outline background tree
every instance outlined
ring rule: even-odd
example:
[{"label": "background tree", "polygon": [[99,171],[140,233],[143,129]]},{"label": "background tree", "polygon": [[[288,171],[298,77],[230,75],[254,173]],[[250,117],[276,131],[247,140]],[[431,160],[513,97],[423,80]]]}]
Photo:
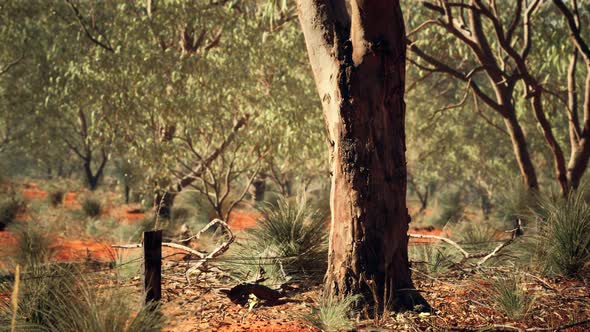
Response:
[{"label": "background tree", "polygon": [[[34,113],[26,118],[39,123],[36,131],[26,131],[34,144],[26,148],[26,154],[52,169],[67,169],[77,159],[89,166],[93,179],[108,171],[107,157],[114,153],[128,160],[145,176],[137,190],[150,193],[178,192],[200,177],[207,163],[215,162],[236,139],[244,145],[243,154],[255,147],[261,151],[273,151],[272,157],[264,161],[264,166],[272,164],[279,177],[302,181],[324,173],[326,163],[320,155],[326,145],[321,133],[315,129],[321,126],[318,103],[313,97],[313,84],[304,69],[307,65],[300,31],[292,17],[278,17],[271,27],[252,3],[155,2],[122,3],[118,1],[87,2],[58,0],[42,2],[8,2],[2,14],[24,19],[11,21],[22,26],[8,29],[2,36],[7,41],[20,38],[27,43],[19,47],[32,53],[29,62],[35,66],[22,66],[23,72],[6,78],[7,87],[21,77],[27,90],[20,89]],[[248,155],[240,155],[236,159],[251,165]],[[31,45],[32,35],[42,39],[37,47]],[[13,60],[19,54],[16,48],[6,58]],[[17,110],[25,110],[25,103],[17,104]],[[6,114],[26,114],[22,112],[9,112],[5,106]],[[289,153],[297,147],[298,153]]]},{"label": "background tree", "polygon": [[[546,40],[535,34],[541,30],[538,24],[533,24],[539,15],[550,15],[552,10],[538,1],[518,1],[513,4],[473,0],[466,3],[452,3],[447,1],[423,2],[428,15],[414,24],[414,28],[409,34],[410,39],[419,38],[411,42],[410,49],[419,61],[414,63],[424,71],[434,73],[443,73],[456,80],[464,83],[480,104],[471,106],[497,113],[504,122],[505,130],[509,135],[520,171],[528,187],[537,188],[539,171],[545,175],[543,167],[530,151],[536,132],[543,138],[554,168],[554,178],[560,186],[562,193],[567,193],[570,187],[576,188],[583,171],[570,171],[584,169],[584,158],[574,140],[570,140],[570,150],[573,154],[568,163],[564,155],[564,139],[558,135],[569,121],[572,135],[579,136],[573,121],[567,119],[575,118],[564,104],[559,107],[564,110],[561,116],[549,115],[546,107],[553,106],[551,99],[559,95],[542,77],[547,70],[556,73],[563,69],[545,65],[546,59],[534,59],[537,55],[532,51],[534,40]],[[443,54],[430,53],[437,41],[460,42],[458,49],[443,49]],[[526,133],[527,117],[525,112],[531,112],[535,120],[533,132]],[[429,42],[417,36],[426,32],[430,33]],[[494,126],[495,120],[488,115],[486,121]],[[532,148],[537,153],[545,149]],[[468,93],[460,104],[464,104]]]},{"label": "background tree", "polygon": [[[567,88],[568,102],[567,106],[571,153],[569,162],[567,168],[567,179],[572,187],[576,188],[579,184],[581,179],[587,168],[590,157],[590,48],[586,37],[582,29],[585,24],[581,20],[580,11],[583,10],[588,14],[588,6],[582,9],[578,7],[578,1],[574,0],[569,7],[561,1],[555,0],[553,2],[565,19],[570,35],[570,42],[573,46],[571,52],[567,75]],[[578,71],[578,58],[582,58],[585,64],[585,69],[586,75],[583,91],[583,97],[581,98],[578,76],[580,75]],[[582,117],[580,117],[580,104],[581,106]],[[581,104],[580,99],[584,101]]]}]

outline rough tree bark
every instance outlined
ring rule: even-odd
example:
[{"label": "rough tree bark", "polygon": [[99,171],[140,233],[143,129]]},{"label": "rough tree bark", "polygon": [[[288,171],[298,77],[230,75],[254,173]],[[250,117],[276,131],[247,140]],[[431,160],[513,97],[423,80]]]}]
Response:
[{"label": "rough tree bark", "polygon": [[385,306],[398,310],[429,308],[426,302],[414,288],[408,261],[408,225],[410,220],[406,204],[406,174],[404,118],[405,42],[404,24],[399,0],[350,0],[351,15],[344,0],[298,0],[298,13],[317,87],[322,103],[331,146],[331,170],[332,174],[331,207],[332,212],[329,251],[329,263],[325,281],[327,290],[339,296],[347,294],[364,294],[367,302],[374,304],[371,287],[378,297],[380,310]]}]

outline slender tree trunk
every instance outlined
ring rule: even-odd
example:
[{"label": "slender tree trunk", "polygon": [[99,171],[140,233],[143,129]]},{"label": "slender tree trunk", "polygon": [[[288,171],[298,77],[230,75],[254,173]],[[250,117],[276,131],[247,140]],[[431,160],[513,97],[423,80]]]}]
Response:
[{"label": "slender tree trunk", "polygon": [[98,186],[98,179],[93,173],[91,166],[91,162],[89,161],[85,161],[83,167],[86,180],[89,189],[92,191],[96,190]]},{"label": "slender tree trunk", "polygon": [[[570,34],[571,40],[575,48],[570,60],[570,65],[568,69],[568,102],[569,110],[573,113],[569,116],[571,148],[572,146],[571,156],[568,164],[567,177],[571,188],[578,188],[581,179],[585,172],[590,158],[590,48],[588,42],[583,37],[578,9],[578,4],[575,0],[572,7],[560,0],[553,0],[553,4],[556,6],[563,16],[567,24]],[[576,81],[576,68],[578,54],[583,59],[586,66],[586,77],[584,89],[583,118],[582,126],[580,126],[578,114],[578,107]]]},{"label": "slender tree trunk", "polygon": [[515,112],[511,111],[508,116],[504,118],[506,127],[510,135],[516,159],[518,165],[525,184],[530,190],[538,190],[538,182],[536,172],[529,153],[525,136],[519,123],[516,118]]},{"label": "slender tree trunk", "polygon": [[568,178],[571,187],[575,189],[579,186],[582,177],[587,169],[590,156],[590,59],[587,66],[587,73],[585,82],[584,99],[584,103],[583,107],[584,113],[584,125],[581,129],[581,136],[572,152],[571,158],[568,167]]},{"label": "slender tree trunk", "polygon": [[258,178],[254,180],[253,179],[251,186],[249,190],[252,197],[252,201],[255,203],[257,202],[261,202],[264,200],[266,185],[264,178]]},{"label": "slender tree trunk", "polygon": [[537,119],[537,120],[541,127],[546,141],[551,151],[554,160],[555,168],[555,175],[560,187],[562,195],[567,195],[569,188],[566,170],[566,163],[563,151],[559,143],[553,133],[552,127],[546,116],[543,108],[541,86],[533,86],[535,91],[531,101],[531,105]]},{"label": "slender tree trunk", "polygon": [[172,208],[174,204],[174,201],[178,193],[167,191],[169,192],[160,192],[156,193],[154,201],[154,207],[157,213],[160,218],[170,218],[171,216]]},{"label": "slender tree trunk", "polygon": [[569,164],[568,171],[568,177],[569,183],[571,188],[577,189],[584,174],[588,166],[588,162],[590,158],[590,143],[587,138],[584,138],[580,143],[579,147],[576,149],[574,154]]},{"label": "slender tree trunk", "polygon": [[[410,220],[406,206],[405,118],[404,90],[405,70],[405,36],[403,19],[399,0],[351,0],[352,14],[348,15],[344,0],[299,0],[299,16],[318,90],[322,101],[331,144],[331,165],[332,177],[331,206],[332,216],[331,221],[328,270],[326,276],[326,289],[338,295],[362,293],[367,301],[382,309],[386,306],[400,309],[429,308],[425,300],[414,290],[408,259],[408,225]],[[374,303],[371,288],[377,295],[379,303]]]},{"label": "slender tree trunk", "polygon": [[130,193],[131,189],[127,181],[125,181],[124,186],[124,194],[125,204],[129,204],[130,198]]}]

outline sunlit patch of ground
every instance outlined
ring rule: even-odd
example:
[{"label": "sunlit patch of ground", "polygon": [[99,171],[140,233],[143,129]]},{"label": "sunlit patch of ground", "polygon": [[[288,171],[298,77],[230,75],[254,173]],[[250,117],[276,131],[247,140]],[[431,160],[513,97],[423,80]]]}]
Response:
[{"label": "sunlit patch of ground", "polygon": [[126,224],[132,224],[139,223],[143,221],[146,215],[140,204],[124,204],[116,206],[110,207],[106,212],[109,216],[114,218],[119,221]]},{"label": "sunlit patch of ground", "polygon": [[246,229],[251,228],[256,226],[257,219],[260,218],[260,213],[253,211],[233,211],[230,213],[228,225],[231,227],[232,231],[240,231]]}]

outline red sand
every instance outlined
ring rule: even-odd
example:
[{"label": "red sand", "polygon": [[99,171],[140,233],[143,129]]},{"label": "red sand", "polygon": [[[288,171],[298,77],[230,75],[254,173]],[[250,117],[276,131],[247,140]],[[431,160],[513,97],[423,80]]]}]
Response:
[{"label": "red sand", "polygon": [[[27,183],[24,188],[22,192],[23,197],[27,200],[39,200],[46,199],[48,195],[48,192],[43,190],[38,189],[37,184],[33,183]],[[77,200],[78,193],[74,192],[66,192],[64,196],[63,202],[63,206],[69,209],[77,209],[82,208],[80,204]]]},{"label": "red sand", "polygon": [[111,208],[108,212],[109,215],[126,224],[133,224],[141,222],[145,218],[145,213],[141,210],[141,206],[137,204],[131,204],[129,205],[126,204]]},{"label": "red sand", "polygon": [[33,188],[31,189],[24,189],[23,192],[23,197],[28,200],[39,199],[45,199],[47,196],[47,192],[45,191]]},{"label": "red sand", "polygon": [[2,244],[2,248],[6,248],[9,246],[13,246],[17,244],[17,240],[15,236],[11,233],[7,231],[0,231],[0,244]]},{"label": "red sand", "polygon": [[226,332],[236,332],[240,331],[261,332],[302,332],[317,331],[307,327],[303,324],[295,321],[289,321],[285,319],[281,321],[265,321],[261,320],[255,321],[249,321],[242,323],[236,322],[229,325],[223,326],[217,330],[219,331]]},{"label": "red sand", "polygon": [[75,192],[67,192],[64,196],[63,204],[66,208],[71,209],[76,209],[81,208],[81,206],[77,199],[78,194]]},{"label": "red sand", "polygon": [[255,227],[257,220],[260,216],[260,214],[256,212],[246,211],[232,211],[229,216],[228,225],[231,227],[232,231],[238,231],[243,230],[249,228]]},{"label": "red sand", "polygon": [[109,243],[90,240],[75,240],[58,238],[55,244],[50,247],[55,250],[55,255],[54,260],[62,262],[70,262],[88,260],[102,262],[110,262],[115,261],[116,255],[114,250]]}]

